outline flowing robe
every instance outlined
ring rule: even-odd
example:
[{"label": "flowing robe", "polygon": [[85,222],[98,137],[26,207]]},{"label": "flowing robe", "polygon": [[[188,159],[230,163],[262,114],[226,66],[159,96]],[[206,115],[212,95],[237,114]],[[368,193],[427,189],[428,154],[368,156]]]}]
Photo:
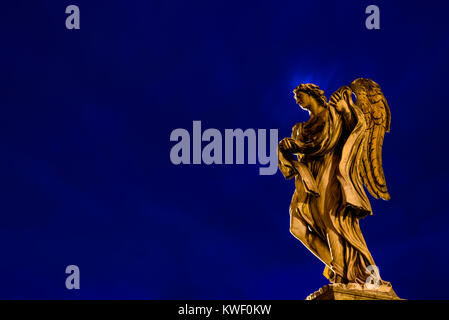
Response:
[{"label": "flowing robe", "polygon": [[[295,151],[279,149],[278,154],[280,170],[287,179],[295,177],[295,190],[290,207],[290,214],[300,219],[310,232],[327,244],[332,260],[326,264],[325,275],[329,278],[329,268],[348,282],[364,283],[368,275],[366,267],[375,263],[367,247],[359,226],[359,219],[372,214],[370,203],[364,190],[358,168],[366,138],[365,133],[366,125],[363,113],[357,108],[352,108],[350,120],[337,112],[333,106],[328,106],[325,110],[311,118],[307,123],[298,123],[293,129],[292,137],[297,147]],[[305,236],[301,241],[316,255],[321,258],[319,252],[314,252]],[[339,245],[332,243],[329,234],[337,235]],[[294,154],[298,156],[298,162],[294,158]]]}]

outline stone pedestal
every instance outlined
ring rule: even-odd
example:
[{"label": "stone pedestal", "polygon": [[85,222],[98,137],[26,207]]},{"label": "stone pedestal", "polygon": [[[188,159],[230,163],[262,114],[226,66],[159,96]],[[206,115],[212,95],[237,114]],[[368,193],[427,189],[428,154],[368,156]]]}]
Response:
[{"label": "stone pedestal", "polygon": [[399,298],[393,290],[391,284],[387,283],[381,285],[376,289],[368,288],[364,285],[354,283],[346,284],[336,283],[338,284],[333,284],[327,285],[321,288],[307,297],[306,300],[404,300]]}]

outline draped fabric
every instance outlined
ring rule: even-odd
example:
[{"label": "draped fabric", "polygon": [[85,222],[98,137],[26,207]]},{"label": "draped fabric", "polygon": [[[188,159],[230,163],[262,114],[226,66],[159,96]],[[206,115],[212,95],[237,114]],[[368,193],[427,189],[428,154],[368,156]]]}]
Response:
[{"label": "draped fabric", "polygon": [[[298,149],[293,151],[298,157],[298,162],[291,153],[279,148],[278,153],[279,168],[287,179],[295,177],[295,190],[290,209],[291,214],[295,215],[312,231],[315,236],[328,245],[332,260],[326,264],[325,275],[329,273],[329,268],[348,282],[365,282],[367,275],[366,267],[374,264],[360,229],[359,219],[372,214],[371,206],[364,190],[358,168],[366,139],[365,134],[366,125],[363,113],[356,107],[352,109],[352,121],[348,123],[332,106],[328,106],[325,110],[311,118],[307,123],[298,123],[293,129],[292,137]],[[299,162],[304,165],[312,177],[313,182],[307,182],[296,169]],[[324,262],[325,261],[306,238],[300,241]],[[317,193],[310,192],[308,184],[316,183]]]}]

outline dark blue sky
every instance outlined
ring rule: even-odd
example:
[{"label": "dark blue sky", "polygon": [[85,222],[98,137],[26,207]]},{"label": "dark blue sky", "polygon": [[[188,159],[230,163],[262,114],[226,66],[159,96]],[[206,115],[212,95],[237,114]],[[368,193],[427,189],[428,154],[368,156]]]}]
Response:
[{"label": "dark blue sky", "polygon": [[[170,132],[177,127],[191,130],[192,120],[201,120],[204,128],[277,128],[280,138],[290,135],[292,125],[309,117],[293,101],[291,90],[301,82],[314,82],[329,94],[360,76],[378,81],[390,105],[392,117],[391,132],[385,136],[383,156],[385,174],[392,199],[387,202],[370,198],[375,215],[360,222],[365,238],[384,279],[390,281],[399,296],[408,299],[448,299],[449,233],[447,142],[448,119],[447,92],[449,41],[448,3],[444,1],[55,1],[5,1],[0,12],[0,111],[0,250],[0,299],[302,299],[328,282],[322,275],[323,265],[290,234],[288,209],[294,186],[280,174],[260,177],[258,165],[175,166],[170,163]],[[81,30],[65,29],[65,6],[77,3],[81,10]],[[73,264],[81,267],[81,290],[65,289],[65,266]],[[365,29],[365,7],[377,3],[381,13],[381,30]]]}]

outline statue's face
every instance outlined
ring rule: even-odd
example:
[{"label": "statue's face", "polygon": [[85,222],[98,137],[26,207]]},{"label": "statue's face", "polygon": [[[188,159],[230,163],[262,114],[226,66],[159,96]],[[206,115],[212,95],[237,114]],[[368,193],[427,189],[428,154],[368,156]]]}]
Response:
[{"label": "statue's face", "polygon": [[297,103],[301,108],[305,110],[309,110],[310,108],[311,102],[313,98],[308,94],[300,91],[295,94],[295,99]]}]

